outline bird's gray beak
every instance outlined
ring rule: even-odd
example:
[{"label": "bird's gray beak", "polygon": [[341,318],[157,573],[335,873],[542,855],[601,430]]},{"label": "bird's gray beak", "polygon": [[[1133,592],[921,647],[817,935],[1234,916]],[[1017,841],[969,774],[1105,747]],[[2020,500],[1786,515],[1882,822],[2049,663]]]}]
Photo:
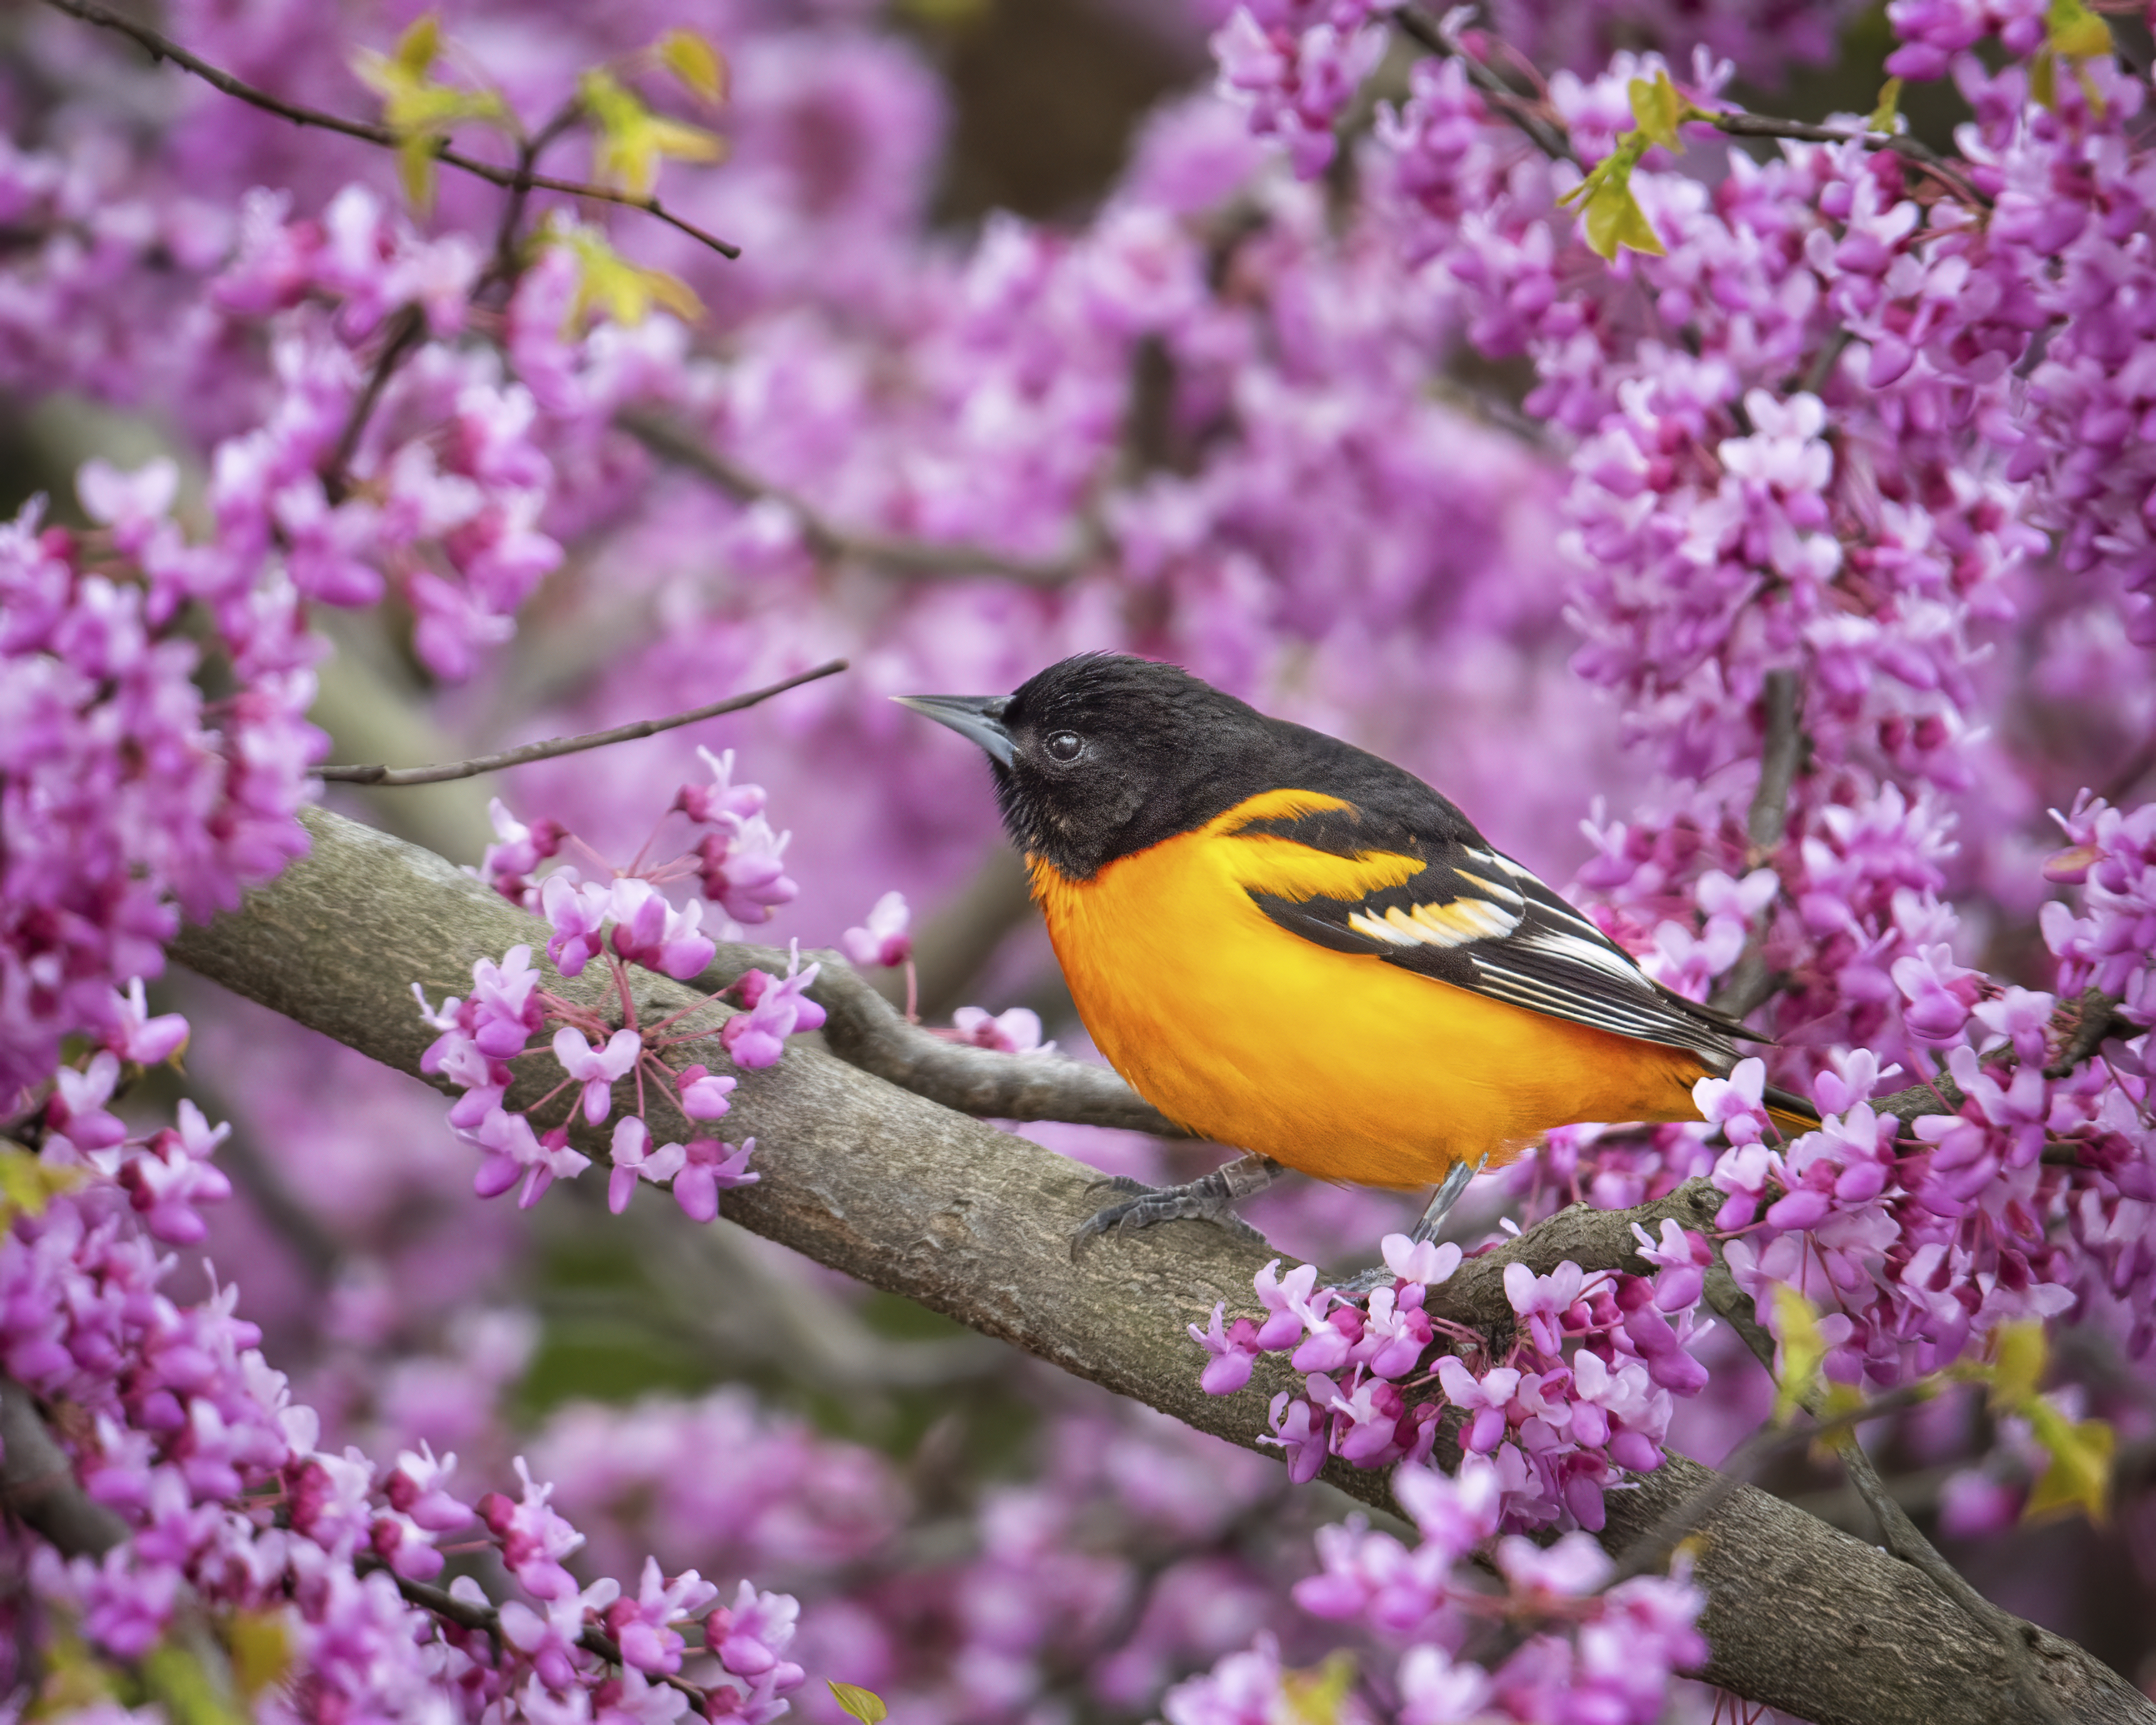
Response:
[{"label": "bird's gray beak", "polygon": [[1001,720],[1009,704],[1009,697],[924,696],[893,698],[901,703],[951,729],[977,744],[1003,767],[1011,767],[1014,757],[1012,741]]}]

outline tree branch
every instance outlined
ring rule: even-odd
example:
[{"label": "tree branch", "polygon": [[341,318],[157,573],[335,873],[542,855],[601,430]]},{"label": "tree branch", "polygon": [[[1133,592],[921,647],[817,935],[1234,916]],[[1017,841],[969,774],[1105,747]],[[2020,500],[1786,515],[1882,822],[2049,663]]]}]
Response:
[{"label": "tree branch", "polygon": [[[2040,1675],[2035,1658],[2041,1633],[1985,1599],[1922,1534],[1881,1480],[1868,1453],[1853,1441],[1836,1445],[1848,1480],[1873,1513],[1891,1554],[1922,1573],[1974,1623],[1989,1634],[2003,1653],[2020,1702],[2050,1725],[2061,1725],[2065,1717]],[[1707,1302],[1729,1322],[1770,1377],[1774,1374],[1776,1345],[1774,1337],[1758,1322],[1753,1302],[1743,1294],[1717,1251],[1706,1285]],[[1815,1395],[1804,1402],[1808,1412],[1819,1412]]]},{"label": "tree branch", "polygon": [[618,415],[615,423],[661,460],[699,476],[735,499],[747,502],[767,498],[782,504],[798,519],[803,541],[819,559],[860,561],[901,577],[928,579],[988,575],[1035,586],[1060,585],[1075,576],[1094,549],[1089,533],[1065,554],[1049,561],[1034,561],[962,542],[942,543],[845,529],[834,524],[799,495],[761,479],[666,415],[648,409],[628,409]]},{"label": "tree branch", "polygon": [[[80,21],[130,37],[157,59],[170,61],[229,96],[300,126],[326,130],[386,148],[397,149],[405,141],[388,126],[350,120],[276,97],[205,61],[162,33],[93,0],[44,0],[44,3]],[[519,193],[542,190],[641,210],[731,260],[740,257],[740,248],[712,235],[665,208],[655,196],[637,194],[605,186],[531,173],[527,166],[506,167],[463,154],[442,140],[436,142],[433,156],[443,164]]]},{"label": "tree branch", "polygon": [[[1183,1326],[1204,1320],[1218,1300],[1251,1307],[1250,1279],[1270,1254],[1214,1228],[1172,1223],[1070,1262],[1067,1237],[1096,1205],[1087,1170],[876,1079],[799,1038],[778,1067],[742,1074],[727,1128],[758,1136],[761,1183],[727,1195],[731,1218],[880,1288],[906,1296],[1228,1441],[1258,1448],[1270,1390],[1286,1386],[1286,1367],[1269,1360],[1253,1388],[1228,1398],[1205,1396]],[[1708,1594],[1707,1680],[1824,1725],[2005,1725],[2025,1719],[2002,1650],[1912,1568],[1751,1487],[1739,1488],[1702,1525],[1695,1577]],[[309,811],[314,852],[210,926],[184,930],[172,954],[201,973],[409,1074],[433,1037],[410,1002],[410,981],[444,979],[521,941],[543,946],[545,927],[433,855],[320,811]],[[2156,1707],[2079,1647],[2033,1630],[2044,1685],[2069,1719],[2156,1725]],[[1712,1480],[1711,1471],[1676,1455],[1609,1498],[1604,1544],[1620,1553]],[[665,978],[639,976],[639,1010],[673,1011],[696,996]],[[1383,1475],[1339,1468],[1329,1476],[1366,1501],[1389,1501]],[[602,979],[591,973],[547,984],[572,999],[600,1002]],[[602,1135],[582,1134],[578,1147],[603,1153]],[[536,1074],[511,1104],[536,1094]]]},{"label": "tree branch", "polygon": [[[1748,867],[1764,862],[1782,843],[1787,831],[1789,798],[1803,749],[1797,672],[1787,667],[1768,672],[1761,691],[1764,716],[1760,776],[1748,815]],[[1758,913],[1737,962],[1710,996],[1710,1006],[1741,1020],[1778,991],[1778,980],[1767,972],[1763,946],[1775,909],[1771,903]]]},{"label": "tree branch", "polygon": [[600,732],[533,743],[465,760],[417,767],[392,768],[380,765],[326,765],[315,770],[322,780],[390,788],[460,780],[645,737],[751,707],[790,689],[848,669],[847,660],[834,659],[762,688],[655,720],[640,720]]}]

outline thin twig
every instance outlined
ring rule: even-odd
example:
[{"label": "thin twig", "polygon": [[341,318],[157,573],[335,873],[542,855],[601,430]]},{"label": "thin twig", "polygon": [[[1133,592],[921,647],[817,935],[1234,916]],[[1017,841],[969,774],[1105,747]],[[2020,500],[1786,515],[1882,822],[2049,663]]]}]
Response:
[{"label": "thin twig", "polygon": [[[354,1568],[362,1574],[378,1569],[390,1574],[401,1596],[411,1605],[459,1627],[486,1634],[499,1645],[501,1635],[499,1609],[490,1604],[480,1604],[460,1599],[445,1589],[402,1576],[372,1553],[362,1552],[354,1559]],[[619,1643],[594,1625],[585,1626],[576,1644],[609,1664],[619,1666],[624,1662]],[[709,1717],[709,1699],[705,1689],[679,1676],[647,1674],[649,1681],[681,1692],[696,1713]]]},{"label": "thin twig", "polygon": [[973,544],[908,539],[839,528],[798,494],[762,479],[662,414],[634,408],[617,415],[616,424],[662,460],[695,473],[742,502],[767,499],[781,503],[797,518],[804,543],[823,559],[860,561],[905,577],[996,576],[1035,586],[1059,585],[1075,577],[1094,548],[1087,533],[1064,556],[1044,562],[1024,559]]},{"label": "thin twig", "polygon": [[[168,60],[228,95],[300,126],[326,130],[387,148],[399,148],[408,141],[386,125],[351,120],[279,98],[207,62],[164,35],[93,0],[45,0],[45,3],[83,22],[131,37],[156,59]],[[443,164],[513,191],[522,188],[547,191],[641,210],[731,260],[740,255],[739,248],[710,234],[666,209],[655,196],[641,195],[590,183],[567,180],[489,163],[452,148],[445,138],[435,141],[432,154]]]},{"label": "thin twig", "polygon": [[1769,1421],[1762,1424],[1722,1462],[1709,1484],[1676,1506],[1623,1557],[1604,1588],[1661,1566],[1678,1543],[1743,1485],[1748,1484],[1762,1465],[1777,1455],[1847,1432],[1858,1424],[1906,1410],[1932,1398],[1929,1387],[1908,1384],[1843,1412],[1820,1418],[1814,1424],[1785,1427]]},{"label": "thin twig", "polygon": [[327,765],[316,770],[316,775],[323,780],[387,787],[402,787],[463,779],[641,738],[751,707],[800,685],[847,670],[847,660],[835,659],[765,687],[662,718],[634,722],[603,731],[569,738],[549,739],[460,761],[408,768],[393,768],[380,765]]},{"label": "thin twig", "polygon": [[[1794,669],[1784,667],[1767,672],[1762,694],[1764,718],[1760,778],[1747,817],[1748,867],[1763,862],[1780,846],[1786,834],[1791,790],[1803,751],[1803,737],[1799,721],[1799,686]],[[1773,919],[1774,905],[1769,904],[1758,914],[1738,960],[1709,999],[1714,1009],[1742,1019],[1775,993],[1779,981],[1767,972],[1763,944]]]},{"label": "thin twig", "polygon": [[392,374],[405,357],[419,344],[426,328],[425,313],[417,301],[403,306],[393,317],[388,327],[384,342],[362,391],[351,409],[321,477],[325,493],[332,505],[341,502],[349,492],[349,471],[362,438]]},{"label": "thin twig", "polygon": [[1578,162],[1578,157],[1563,131],[1534,112],[1520,93],[1513,90],[1497,72],[1450,39],[1439,23],[1410,4],[1394,11],[1391,18],[1402,34],[1435,55],[1457,59],[1471,83],[1493,99],[1499,112],[1551,159]]}]

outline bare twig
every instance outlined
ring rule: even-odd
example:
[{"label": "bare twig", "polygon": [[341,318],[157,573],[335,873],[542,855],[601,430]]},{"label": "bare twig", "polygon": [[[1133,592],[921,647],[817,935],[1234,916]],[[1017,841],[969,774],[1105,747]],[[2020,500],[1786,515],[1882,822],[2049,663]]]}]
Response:
[{"label": "bare twig", "polygon": [[1686,1502],[1676,1506],[1620,1560],[1604,1588],[1630,1577],[1661,1568],[1677,1544],[1742,1486],[1750,1482],[1763,1465],[1777,1455],[1849,1432],[1858,1424],[1906,1410],[1930,1398],[1933,1392],[1928,1386],[1909,1385],[1885,1393],[1858,1406],[1801,1426],[1763,1423],[1722,1461],[1709,1484]]},{"label": "bare twig", "polygon": [[[205,61],[162,33],[94,0],[44,0],[45,3],[81,21],[131,37],[156,59],[170,61],[227,95],[300,126],[329,131],[386,148],[399,148],[406,141],[387,126],[350,120],[276,97]],[[561,179],[485,162],[450,147],[445,139],[436,142],[433,156],[444,165],[509,189],[542,190],[641,210],[731,260],[740,256],[740,248],[712,235],[665,208],[655,196],[638,194],[591,183]]]},{"label": "bare twig", "polygon": [[1493,69],[1449,39],[1440,24],[1412,5],[1403,5],[1392,13],[1393,22],[1400,33],[1431,54],[1459,60],[1470,80],[1492,99],[1499,112],[1551,159],[1578,162],[1578,157],[1563,130],[1532,111],[1527,101]]},{"label": "bare twig", "polygon": [[[814,955],[822,970],[808,992],[828,1013],[824,1035],[832,1052],[854,1066],[957,1111],[981,1118],[1016,1120],[1060,1120],[1187,1139],[1191,1135],[1164,1117],[1108,1068],[1051,1054],[1014,1055],[947,1040],[906,1018],[839,953],[825,950]],[[787,955],[768,948],[724,947],[696,986],[715,990],[728,986],[750,966],[783,969]]]},{"label": "bare twig", "polygon": [[362,436],[392,374],[407,355],[419,344],[426,328],[425,312],[416,301],[404,306],[393,314],[386,329],[383,344],[359,397],[355,400],[321,476],[325,492],[332,505],[342,502],[349,490],[349,471]]},{"label": "bare twig", "polygon": [[796,518],[807,546],[819,559],[862,562],[902,577],[936,579],[987,574],[1036,586],[1058,586],[1075,576],[1096,548],[1089,530],[1064,555],[1040,562],[960,542],[943,543],[906,538],[838,527],[798,495],[755,475],[665,415],[646,409],[629,409],[617,415],[616,423],[661,460],[698,475],[739,502],[769,499],[784,506]]},{"label": "bare twig", "polygon": [[837,658],[765,687],[659,719],[639,721],[600,732],[570,738],[549,739],[460,761],[408,768],[392,768],[380,765],[327,765],[316,770],[316,775],[324,780],[384,787],[398,787],[459,780],[649,736],[753,706],[800,685],[845,671],[849,662]]}]

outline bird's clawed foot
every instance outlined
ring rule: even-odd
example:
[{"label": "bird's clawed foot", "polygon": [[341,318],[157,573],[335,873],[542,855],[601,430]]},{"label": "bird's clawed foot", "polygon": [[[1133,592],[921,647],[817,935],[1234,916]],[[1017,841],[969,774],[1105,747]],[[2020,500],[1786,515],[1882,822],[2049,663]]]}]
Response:
[{"label": "bird's clawed foot", "polygon": [[1091,1238],[1106,1233],[1132,1233],[1161,1223],[1178,1219],[1205,1219],[1262,1244],[1262,1236],[1232,1213],[1235,1204],[1270,1185],[1283,1171],[1281,1165],[1260,1156],[1247,1155],[1212,1172],[1181,1186],[1152,1189],[1122,1176],[1096,1183],[1129,1195],[1101,1208],[1074,1231],[1070,1249],[1074,1261]]}]

